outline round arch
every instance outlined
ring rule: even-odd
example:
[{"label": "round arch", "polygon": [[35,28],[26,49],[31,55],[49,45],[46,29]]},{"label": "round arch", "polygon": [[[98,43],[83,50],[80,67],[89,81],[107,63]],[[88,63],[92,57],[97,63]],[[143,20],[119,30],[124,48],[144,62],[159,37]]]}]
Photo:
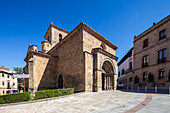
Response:
[{"label": "round arch", "polygon": [[102,69],[101,74],[101,86],[102,90],[107,90],[114,89],[114,83],[115,85],[114,78],[115,80],[114,76],[116,71],[114,64],[111,59],[107,58],[103,60],[100,66],[101,71]]},{"label": "round arch", "polygon": [[102,70],[102,67],[105,61],[106,61],[110,62],[113,68],[114,75],[116,73],[116,69],[114,64],[112,60],[110,58],[106,58],[101,62],[100,66],[100,70]]}]

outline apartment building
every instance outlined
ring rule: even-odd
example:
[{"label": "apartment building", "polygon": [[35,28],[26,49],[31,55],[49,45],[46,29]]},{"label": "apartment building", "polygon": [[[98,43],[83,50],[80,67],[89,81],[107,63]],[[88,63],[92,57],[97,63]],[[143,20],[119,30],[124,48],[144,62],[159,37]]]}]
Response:
[{"label": "apartment building", "polygon": [[17,78],[13,78],[13,73],[14,73],[16,72],[12,70],[4,67],[3,65],[1,68],[0,66],[0,95],[7,94],[5,93],[9,90],[17,90]]},{"label": "apartment building", "polygon": [[134,69],[133,79],[134,84],[139,83],[141,87],[147,85],[148,87],[152,87],[156,85],[159,87],[164,87],[169,85],[170,77],[170,15],[168,16],[156,24],[157,23],[153,23],[153,26],[148,29],[136,37],[134,39],[134,53],[133,57]]},{"label": "apartment building", "polygon": [[118,66],[118,84],[123,84],[124,86],[133,84],[132,80],[133,76],[132,78],[133,74],[133,48],[131,48],[125,56],[119,61]]}]

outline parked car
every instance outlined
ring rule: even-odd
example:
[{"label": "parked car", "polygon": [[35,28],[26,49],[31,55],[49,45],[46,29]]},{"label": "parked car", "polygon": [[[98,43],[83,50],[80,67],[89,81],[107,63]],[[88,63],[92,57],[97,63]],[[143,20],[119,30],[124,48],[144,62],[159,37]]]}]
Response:
[{"label": "parked car", "polygon": [[5,94],[13,93],[17,93],[19,91],[17,90],[9,90],[5,92],[7,93]]}]

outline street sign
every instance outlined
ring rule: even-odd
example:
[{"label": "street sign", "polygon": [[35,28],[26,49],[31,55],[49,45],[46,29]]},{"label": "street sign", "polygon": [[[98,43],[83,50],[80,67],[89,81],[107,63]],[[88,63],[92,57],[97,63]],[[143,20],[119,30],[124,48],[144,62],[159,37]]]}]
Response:
[{"label": "street sign", "polygon": [[29,74],[13,74],[13,77],[16,78],[29,78]]}]

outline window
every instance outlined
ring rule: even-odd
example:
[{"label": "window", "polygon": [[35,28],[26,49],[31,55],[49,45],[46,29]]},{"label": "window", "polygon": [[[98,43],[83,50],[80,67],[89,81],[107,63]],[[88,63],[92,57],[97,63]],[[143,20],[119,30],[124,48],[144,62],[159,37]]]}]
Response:
[{"label": "window", "polygon": [[3,90],[3,95],[5,93]]},{"label": "window", "polygon": [[59,35],[59,41],[63,40],[62,39],[62,35],[60,33]]},{"label": "window", "polygon": [[2,85],[4,85],[4,81],[2,81]]},{"label": "window", "polygon": [[122,69],[122,75],[124,75],[124,69]]},{"label": "window", "polygon": [[132,70],[132,62],[130,62],[130,70]]},{"label": "window", "polygon": [[143,80],[144,82],[147,78],[147,73],[145,71],[143,74]]},{"label": "window", "polygon": [[4,77],[4,74],[2,74],[2,77]]},{"label": "window", "polygon": [[165,76],[165,70],[164,69],[160,69],[159,72],[159,79],[166,77]]},{"label": "window", "polygon": [[158,63],[161,63],[166,62],[166,49],[163,49],[159,51],[158,54]]},{"label": "window", "polygon": [[9,74],[7,77],[9,78]]},{"label": "window", "polygon": [[15,86],[15,83],[13,83],[13,86]]},{"label": "window", "polygon": [[8,82],[7,85],[7,89],[10,89],[10,82]]},{"label": "window", "polygon": [[125,83],[127,83],[127,79],[125,79]]},{"label": "window", "polygon": [[143,48],[147,47],[148,45],[148,39],[147,39],[145,40],[144,40],[143,44]]},{"label": "window", "polygon": [[106,47],[104,43],[103,42],[100,46],[100,48],[106,50]]},{"label": "window", "polygon": [[159,35],[159,40],[166,38],[166,29],[165,29],[161,31]]},{"label": "window", "polygon": [[48,40],[50,43],[50,37],[48,35]]},{"label": "window", "polygon": [[118,77],[120,77],[120,70],[118,73]]},{"label": "window", "polygon": [[130,77],[129,80],[129,82],[132,82],[132,77]]},{"label": "window", "polygon": [[99,48],[104,49],[102,45],[99,46],[101,47]]},{"label": "window", "polygon": [[148,65],[148,55],[147,55],[143,57],[143,60],[142,67],[147,67]]}]

